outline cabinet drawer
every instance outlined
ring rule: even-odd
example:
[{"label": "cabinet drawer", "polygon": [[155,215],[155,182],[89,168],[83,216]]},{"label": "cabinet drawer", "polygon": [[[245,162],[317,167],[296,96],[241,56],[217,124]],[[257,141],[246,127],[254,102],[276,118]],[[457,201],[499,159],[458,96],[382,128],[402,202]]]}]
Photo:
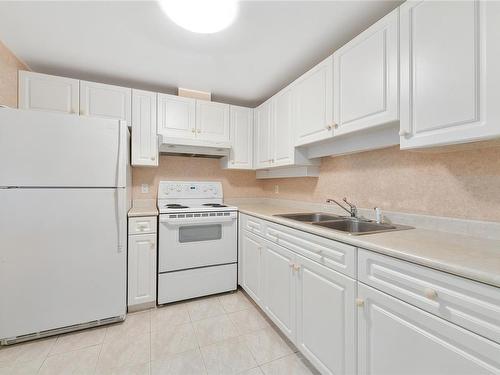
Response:
[{"label": "cabinet drawer", "polygon": [[445,319],[497,342],[500,343],[500,288],[487,285],[390,257],[365,250],[359,248],[358,255],[358,279],[362,282]]},{"label": "cabinet drawer", "polygon": [[241,214],[240,215],[240,223],[241,229],[243,229],[255,234],[259,235],[264,236],[264,233],[265,221],[261,219],[252,216]]},{"label": "cabinet drawer", "polygon": [[266,223],[265,232],[265,238],[271,241],[289,249],[305,257],[315,261],[329,268],[355,278],[356,272],[356,247],[295,229],[272,223]]},{"label": "cabinet drawer", "polygon": [[157,216],[151,216],[149,217],[141,217],[129,218],[129,234],[139,234],[152,233],[156,233],[157,229]]}]

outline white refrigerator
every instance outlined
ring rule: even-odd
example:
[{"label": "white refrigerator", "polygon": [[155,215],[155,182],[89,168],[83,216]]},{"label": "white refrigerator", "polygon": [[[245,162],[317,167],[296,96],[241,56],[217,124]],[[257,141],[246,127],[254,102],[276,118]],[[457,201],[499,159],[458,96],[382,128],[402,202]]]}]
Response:
[{"label": "white refrigerator", "polygon": [[108,119],[100,119],[70,115],[0,108],[0,343],[9,343],[124,319],[126,311],[127,212],[130,206],[129,191],[129,138],[126,122]]}]

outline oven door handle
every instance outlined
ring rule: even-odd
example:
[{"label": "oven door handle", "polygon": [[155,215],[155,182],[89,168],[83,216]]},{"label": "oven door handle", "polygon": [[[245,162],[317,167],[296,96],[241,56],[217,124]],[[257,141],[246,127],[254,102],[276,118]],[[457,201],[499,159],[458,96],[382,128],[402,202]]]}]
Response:
[{"label": "oven door handle", "polygon": [[191,225],[205,225],[222,223],[235,221],[237,218],[236,216],[232,217],[228,216],[229,217],[211,218],[186,218],[178,219],[160,218],[160,223],[169,225],[173,226],[186,225],[186,224]]}]

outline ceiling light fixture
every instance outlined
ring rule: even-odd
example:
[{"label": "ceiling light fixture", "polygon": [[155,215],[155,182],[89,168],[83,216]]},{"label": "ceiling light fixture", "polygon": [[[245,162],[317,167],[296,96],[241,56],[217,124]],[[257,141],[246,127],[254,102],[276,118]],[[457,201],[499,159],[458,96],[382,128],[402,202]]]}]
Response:
[{"label": "ceiling light fixture", "polygon": [[228,27],[235,20],[238,10],[237,0],[158,0],[159,4],[164,13],[176,24],[192,32],[199,33],[214,33],[222,30]]}]

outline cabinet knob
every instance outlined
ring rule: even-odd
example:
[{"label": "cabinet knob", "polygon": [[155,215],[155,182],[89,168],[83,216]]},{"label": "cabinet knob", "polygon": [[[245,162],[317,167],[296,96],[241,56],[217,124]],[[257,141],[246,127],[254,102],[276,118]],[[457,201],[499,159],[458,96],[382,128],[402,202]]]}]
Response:
[{"label": "cabinet knob", "polygon": [[331,130],[332,129],[332,125],[327,125],[326,128],[327,130]]},{"label": "cabinet knob", "polygon": [[155,249],[155,243],[152,242],[150,245],[151,249]]},{"label": "cabinet knob", "polygon": [[201,129],[198,129],[197,132],[199,135],[201,133]]},{"label": "cabinet knob", "polygon": [[436,299],[438,295],[436,290],[435,290],[431,288],[427,288],[424,290],[424,294],[427,298],[432,299]]},{"label": "cabinet knob", "polygon": [[294,268],[295,271],[299,271],[301,267],[300,265],[296,264],[295,264],[293,268]]},{"label": "cabinet knob", "polygon": [[399,133],[400,136],[405,137],[409,135],[409,132],[406,130],[400,130]]},{"label": "cabinet knob", "polygon": [[196,131],[193,127],[192,132],[193,133],[197,132]]},{"label": "cabinet knob", "polygon": [[365,306],[364,305],[364,300],[360,298],[356,298],[355,302],[356,304],[356,306],[361,307]]},{"label": "cabinet knob", "polygon": [[153,161],[156,159],[155,155],[154,157],[153,155],[150,159]]}]

